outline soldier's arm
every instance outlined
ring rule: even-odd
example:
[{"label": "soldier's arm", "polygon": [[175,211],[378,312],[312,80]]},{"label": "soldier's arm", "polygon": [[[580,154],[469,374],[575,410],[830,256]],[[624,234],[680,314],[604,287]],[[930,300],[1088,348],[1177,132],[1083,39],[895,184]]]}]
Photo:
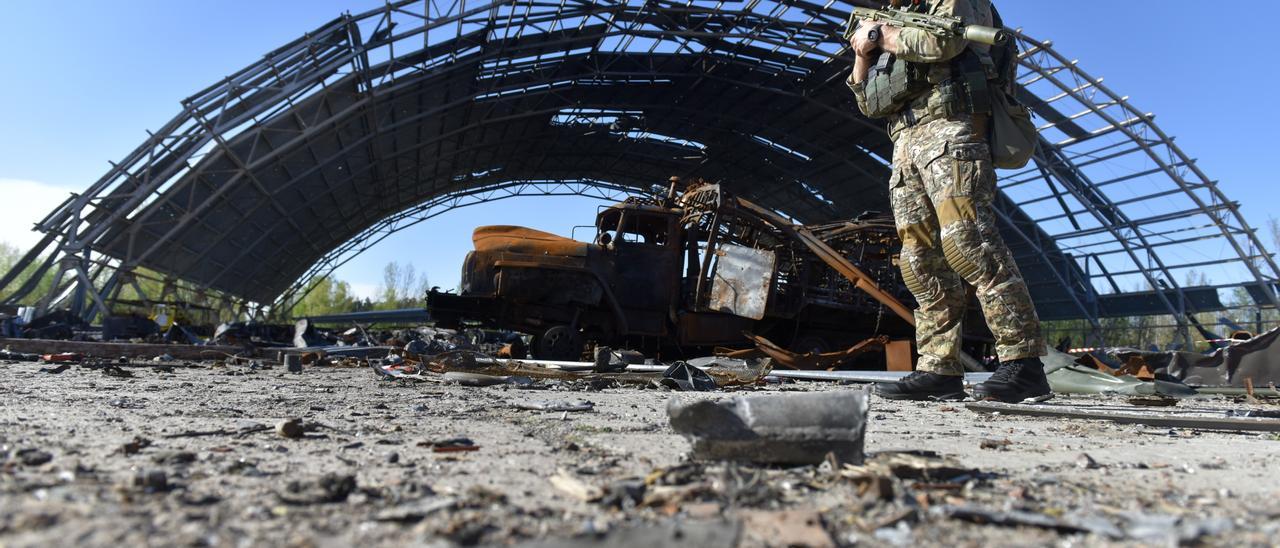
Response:
[{"label": "soldier's arm", "polygon": [[851,85],[865,81],[869,73],[870,68],[874,63],[874,59],[866,55],[858,54],[855,59],[854,66],[847,83]]},{"label": "soldier's arm", "polygon": [[[889,25],[882,25],[881,48],[907,61],[925,63],[945,62],[960,54],[967,45],[967,40],[962,37],[941,37],[919,29],[894,27]],[[975,17],[970,3],[966,0],[940,0],[929,9],[931,14],[949,16],[957,16],[967,21],[974,21]]]},{"label": "soldier's arm", "polygon": [[846,81],[847,86],[853,91],[857,105],[860,111],[867,112],[866,96],[865,91],[865,82],[867,74],[871,65],[872,61],[864,56],[858,56],[853,70]]}]

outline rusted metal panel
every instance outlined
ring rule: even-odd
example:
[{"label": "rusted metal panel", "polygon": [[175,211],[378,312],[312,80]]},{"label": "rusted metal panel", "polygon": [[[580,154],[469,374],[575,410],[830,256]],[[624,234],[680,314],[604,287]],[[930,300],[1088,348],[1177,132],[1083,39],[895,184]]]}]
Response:
[{"label": "rusted metal panel", "polygon": [[886,362],[886,369],[889,371],[903,371],[908,372],[914,369],[911,340],[895,340],[885,344]]},{"label": "rusted metal panel", "polygon": [[764,317],[776,264],[776,256],[774,252],[729,244],[724,244],[715,251],[717,258],[709,308],[714,311],[723,312],[758,320]]}]

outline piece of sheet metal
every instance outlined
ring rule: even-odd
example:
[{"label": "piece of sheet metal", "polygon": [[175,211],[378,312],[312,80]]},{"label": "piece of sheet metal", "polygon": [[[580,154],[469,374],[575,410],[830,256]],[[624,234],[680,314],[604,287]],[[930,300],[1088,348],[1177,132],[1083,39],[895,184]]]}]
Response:
[{"label": "piece of sheet metal", "polygon": [[1124,424],[1139,424],[1159,427],[1272,432],[1280,432],[1280,420],[1262,418],[1190,416],[1183,414],[1176,415],[1167,413],[1123,413],[1097,409],[1079,408],[1068,405],[1041,404],[1035,405],[1013,404],[994,402],[978,402],[965,404],[966,408],[979,413],[1000,413],[1006,415],[1012,415],[1108,421]]},{"label": "piece of sheet metal", "polygon": [[1068,394],[1117,394],[1133,396],[1151,396],[1156,395],[1174,398],[1191,397],[1197,394],[1196,390],[1180,383],[1168,382],[1160,380],[1146,381],[1131,375],[1112,375],[1080,365],[1073,365],[1056,369],[1047,375],[1050,386],[1055,393]]},{"label": "piece of sheet metal", "polygon": [[756,249],[724,243],[715,252],[718,257],[710,300],[709,309],[758,320],[764,317],[776,264],[776,256],[773,251]]}]

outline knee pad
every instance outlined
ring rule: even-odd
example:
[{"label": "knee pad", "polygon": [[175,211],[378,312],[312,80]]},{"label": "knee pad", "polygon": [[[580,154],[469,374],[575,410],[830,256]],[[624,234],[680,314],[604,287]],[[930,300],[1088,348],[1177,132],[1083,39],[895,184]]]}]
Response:
[{"label": "knee pad", "polygon": [[906,261],[902,261],[899,266],[903,281],[908,289],[918,300],[922,299],[925,295],[926,290],[923,284],[916,275],[910,264]]},{"label": "knee pad", "polygon": [[981,249],[963,249],[957,242],[956,234],[952,233],[942,238],[942,247],[944,256],[948,264],[959,275],[966,280],[972,280],[980,273],[981,269],[974,259],[972,254],[981,253]]}]

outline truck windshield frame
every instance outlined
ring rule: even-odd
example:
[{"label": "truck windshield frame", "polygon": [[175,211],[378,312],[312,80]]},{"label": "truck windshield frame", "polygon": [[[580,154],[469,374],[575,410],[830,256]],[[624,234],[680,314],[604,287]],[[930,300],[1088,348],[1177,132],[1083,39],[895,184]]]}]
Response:
[{"label": "truck windshield frame", "polygon": [[672,228],[675,216],[665,213],[624,209],[614,209],[602,212],[598,226],[597,242],[610,242],[614,244],[664,247],[670,243]]}]

